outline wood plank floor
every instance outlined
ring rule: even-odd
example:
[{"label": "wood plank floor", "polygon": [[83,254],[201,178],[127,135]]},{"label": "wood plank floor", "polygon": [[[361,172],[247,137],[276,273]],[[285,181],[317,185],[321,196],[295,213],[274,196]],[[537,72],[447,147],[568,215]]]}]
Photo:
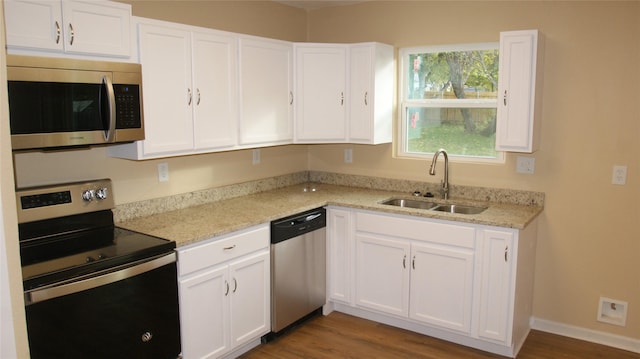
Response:
[{"label": "wood plank floor", "polygon": [[[266,344],[262,344],[239,358],[245,359],[270,358],[286,359],[301,358],[359,358],[382,358],[386,359],[405,358],[445,359],[469,358],[478,359],[504,357],[480,351],[404,330],[347,315],[339,312],[334,312],[327,316],[318,316],[301,325],[294,330]],[[639,354],[538,331],[532,331],[519,354],[518,359],[639,359]]]}]

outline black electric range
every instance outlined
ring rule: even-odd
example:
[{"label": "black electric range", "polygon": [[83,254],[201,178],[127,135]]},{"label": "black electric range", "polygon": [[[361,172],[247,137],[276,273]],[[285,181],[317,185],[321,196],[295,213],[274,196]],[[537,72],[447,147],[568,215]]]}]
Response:
[{"label": "black electric range", "polygon": [[114,207],[111,181],[107,179],[36,187],[17,190],[20,249],[24,289],[28,290],[53,283],[138,261],[173,251],[176,243],[168,240],[120,228],[114,225],[112,208]]}]

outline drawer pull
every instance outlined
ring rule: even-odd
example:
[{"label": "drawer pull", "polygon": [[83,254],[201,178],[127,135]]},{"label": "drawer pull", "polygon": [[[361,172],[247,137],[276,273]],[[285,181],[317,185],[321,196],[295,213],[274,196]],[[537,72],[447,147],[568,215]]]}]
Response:
[{"label": "drawer pull", "polygon": [[231,250],[232,250],[236,247],[235,243],[234,245],[226,247],[225,247],[222,249],[226,251]]}]

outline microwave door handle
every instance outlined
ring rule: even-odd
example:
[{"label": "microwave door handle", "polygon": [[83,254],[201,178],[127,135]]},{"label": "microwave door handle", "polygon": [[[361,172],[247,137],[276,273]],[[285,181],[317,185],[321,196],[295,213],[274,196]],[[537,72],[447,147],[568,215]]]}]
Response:
[{"label": "microwave door handle", "polygon": [[106,104],[108,112],[108,128],[105,134],[105,142],[110,143],[115,141],[115,136],[116,118],[115,120],[116,113],[115,96],[112,82],[109,76],[105,75],[103,78],[103,85],[105,86],[107,97],[107,104]]}]

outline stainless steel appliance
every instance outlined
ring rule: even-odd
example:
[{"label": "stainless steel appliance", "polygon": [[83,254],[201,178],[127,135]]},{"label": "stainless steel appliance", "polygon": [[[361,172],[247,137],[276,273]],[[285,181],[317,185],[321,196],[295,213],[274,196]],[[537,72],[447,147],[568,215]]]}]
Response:
[{"label": "stainless steel appliance", "polygon": [[271,248],[272,324],[271,333],[262,340],[267,341],[307,317],[320,311],[326,300],[326,210],[322,207],[271,222]]},{"label": "stainless steel appliance", "polygon": [[17,150],[75,146],[83,146],[133,141],[144,139],[144,131],[142,109],[142,84],[141,65],[129,63],[7,55],[7,76],[12,149]]},{"label": "stainless steel appliance", "polygon": [[175,243],[170,241],[119,228],[114,225],[112,210],[114,206],[111,181],[107,179],[17,190],[19,234],[28,336],[31,358],[158,358],[175,359],[181,356]]}]

